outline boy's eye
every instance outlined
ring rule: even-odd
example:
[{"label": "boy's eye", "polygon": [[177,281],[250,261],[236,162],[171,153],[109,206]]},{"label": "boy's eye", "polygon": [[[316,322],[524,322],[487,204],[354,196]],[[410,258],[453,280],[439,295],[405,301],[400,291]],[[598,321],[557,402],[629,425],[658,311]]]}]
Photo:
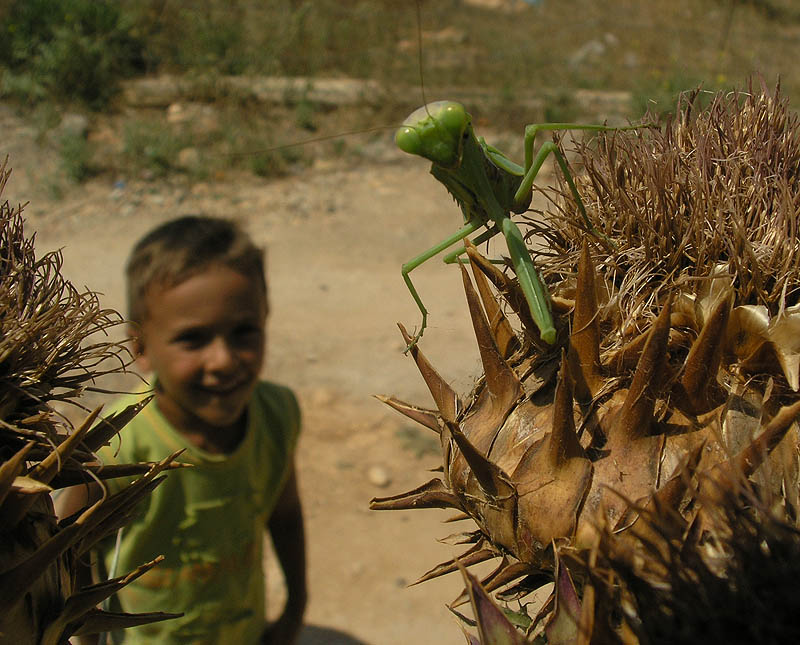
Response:
[{"label": "boy's eye", "polygon": [[235,328],[233,334],[233,342],[239,345],[250,345],[261,341],[262,333],[261,327],[254,325],[242,325],[242,326]]},{"label": "boy's eye", "polygon": [[209,339],[208,334],[195,330],[182,333],[175,337],[174,341],[175,343],[187,348],[197,348],[201,347],[207,343]]}]

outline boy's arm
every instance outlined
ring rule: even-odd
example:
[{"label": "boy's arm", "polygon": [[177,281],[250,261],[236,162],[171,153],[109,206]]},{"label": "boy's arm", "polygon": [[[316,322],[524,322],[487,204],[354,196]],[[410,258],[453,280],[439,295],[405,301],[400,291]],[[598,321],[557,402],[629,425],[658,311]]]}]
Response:
[{"label": "boy's arm", "polygon": [[[60,520],[70,516],[100,499],[102,495],[102,489],[98,483],[94,482],[86,485],[78,485],[63,489],[54,498],[54,508],[57,516]],[[87,560],[81,558],[76,565],[77,586],[81,587],[93,583],[91,568]],[[86,636],[73,638],[71,642],[81,645],[97,645],[99,635],[93,634]]]},{"label": "boy's arm", "polygon": [[265,630],[261,640],[264,645],[290,645],[296,642],[301,628],[307,600],[305,539],[303,519],[295,469],[293,464],[288,479],[267,524],[267,528],[271,536],[276,554],[286,579],[288,598],[283,613],[279,619]]}]

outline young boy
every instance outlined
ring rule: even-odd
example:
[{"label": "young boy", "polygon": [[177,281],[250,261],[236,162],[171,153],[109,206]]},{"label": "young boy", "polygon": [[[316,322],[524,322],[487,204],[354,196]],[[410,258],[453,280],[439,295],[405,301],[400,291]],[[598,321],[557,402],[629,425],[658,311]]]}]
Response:
[{"label": "young boy", "polygon": [[[303,524],[294,467],[294,452],[299,430],[299,408],[290,389],[258,380],[263,361],[268,303],[262,253],[236,225],[221,219],[191,216],[168,222],[149,233],[134,248],[127,267],[130,332],[139,368],[152,375],[155,398],[123,431],[118,445],[116,440],[100,453],[104,462],[157,461],[178,449],[186,449],[179,460],[194,466],[170,472],[145,503],[134,521],[123,529],[116,576],[164,553],[166,560],[117,594],[124,612],[184,612],[184,617],[124,631],[124,643],[257,644],[285,645],[297,642],[306,602],[305,553]],[[264,528],[269,531],[287,582],[288,600],[284,613],[275,624],[265,627],[262,546]],[[77,486],[60,505],[66,513],[80,501]],[[102,554],[109,569],[114,554],[112,549]],[[112,493],[121,486],[111,479],[109,486]]]}]

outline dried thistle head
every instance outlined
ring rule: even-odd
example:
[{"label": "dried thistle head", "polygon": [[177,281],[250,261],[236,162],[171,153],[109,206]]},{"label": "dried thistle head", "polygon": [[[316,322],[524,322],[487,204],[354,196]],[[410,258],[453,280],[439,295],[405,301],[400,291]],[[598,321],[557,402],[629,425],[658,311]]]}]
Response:
[{"label": "dried thistle head", "polygon": [[[23,231],[22,207],[13,208],[7,200],[0,204],[0,418],[5,426],[12,425],[49,409],[49,404],[55,401],[73,402],[103,374],[123,370],[131,359],[125,347],[107,339],[108,329],[123,322],[115,311],[102,308],[96,293],[89,291],[80,291],[61,275],[62,258],[60,252],[51,252],[37,259],[34,249],[34,237],[26,237]],[[10,174],[5,161],[0,168],[0,196]],[[91,340],[98,333],[106,338]]]},{"label": "dried thistle head", "polygon": [[701,531],[696,524],[691,525],[678,537],[668,535],[664,528],[673,523],[672,511],[664,507],[646,509],[638,519],[644,526],[622,538],[607,530],[593,556],[591,583],[599,603],[623,608],[613,617],[617,624],[610,624],[609,616],[595,612],[594,620],[617,634],[626,630],[635,635],[640,644],[710,642],[779,644],[800,641],[800,629],[797,625],[796,581],[800,572],[800,532],[788,507],[740,475],[729,488],[714,484],[715,494],[701,493],[696,501],[705,507],[705,530]]},{"label": "dried thistle head", "polygon": [[[768,319],[792,310],[800,301],[800,255],[796,211],[800,203],[800,122],[776,87],[773,93],[750,82],[748,90],[713,94],[706,109],[699,104],[706,95],[699,89],[681,95],[676,113],[663,124],[635,132],[608,133],[590,144],[578,144],[577,153],[584,168],[579,187],[591,223],[616,244],[616,252],[610,254],[598,243],[591,253],[606,281],[608,308],[629,327],[651,317],[669,293],[709,293],[713,279],[723,277],[736,292],[735,305],[763,306]],[[552,198],[552,208],[541,214],[546,224],[530,222],[532,230],[544,239],[541,264],[550,284],[563,282],[575,269],[582,239],[594,239],[581,222],[573,196],[563,184]]]},{"label": "dried thistle head", "polygon": [[[12,208],[7,201],[0,203],[0,640],[23,644],[62,643],[74,634],[93,633],[170,618],[167,614],[111,615],[95,608],[103,600],[159,562],[158,558],[119,578],[79,589],[76,564],[98,541],[128,522],[135,505],[161,481],[160,473],[172,466],[177,454],[155,463],[102,466],[93,455],[143,407],[145,400],[103,420],[97,408],[76,429],[51,406],[59,400],[80,406],[79,397],[102,374],[125,369],[129,357],[124,347],[107,339],[95,340],[91,337],[122,321],[115,311],[101,309],[96,293],[79,291],[61,275],[61,255],[55,252],[36,258],[33,238],[24,236],[21,207]],[[59,523],[50,495],[54,489],[108,478],[143,474],[120,493],[104,498]],[[0,196],[10,174],[5,162],[0,167]]]},{"label": "dried thistle head", "polygon": [[[540,235],[534,254],[551,291],[560,351],[538,344],[515,280],[468,248],[475,283],[463,269],[465,292],[485,373],[472,392],[462,399],[428,362],[418,345],[411,352],[437,406],[431,411],[389,397],[383,400],[400,412],[439,433],[443,460],[442,475],[414,490],[371,502],[375,509],[454,508],[475,521],[478,529],[457,538],[472,546],[464,554],[429,571],[421,581],[488,559],[500,559],[499,567],[480,583],[500,599],[518,599],[555,577],[557,556],[575,564],[575,578],[585,591],[579,613],[570,619],[580,642],[636,642],[634,599],[616,583],[612,569],[597,569],[591,558],[633,556],[637,574],[665,576],[670,550],[693,544],[723,544],[726,534],[714,511],[736,490],[736,473],[781,499],[792,522],[798,510],[798,419],[800,415],[800,308],[797,226],[798,122],[778,95],[750,87],[750,91],[717,95],[701,110],[695,93],[684,96],[675,117],[657,127],[608,134],[597,147],[578,147],[587,174],[579,183],[593,227],[613,242],[609,245],[585,226],[570,192],[562,187],[542,223],[531,222],[531,232]],[[550,625],[562,619],[557,598],[544,609]],[[524,330],[517,335],[505,313],[515,311]],[[722,569],[705,560],[714,576]],[[503,306],[486,281],[494,284]],[[740,497],[731,512],[742,510]],[[599,596],[599,584],[611,591]]]}]

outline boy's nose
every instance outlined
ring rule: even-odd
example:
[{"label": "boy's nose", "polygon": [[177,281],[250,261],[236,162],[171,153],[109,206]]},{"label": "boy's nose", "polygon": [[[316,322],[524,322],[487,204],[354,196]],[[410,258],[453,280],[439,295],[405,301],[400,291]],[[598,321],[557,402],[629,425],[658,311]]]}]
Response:
[{"label": "boy's nose", "polygon": [[235,366],[237,362],[236,354],[224,338],[216,338],[207,346],[206,359],[206,369],[216,371],[222,371]]}]

